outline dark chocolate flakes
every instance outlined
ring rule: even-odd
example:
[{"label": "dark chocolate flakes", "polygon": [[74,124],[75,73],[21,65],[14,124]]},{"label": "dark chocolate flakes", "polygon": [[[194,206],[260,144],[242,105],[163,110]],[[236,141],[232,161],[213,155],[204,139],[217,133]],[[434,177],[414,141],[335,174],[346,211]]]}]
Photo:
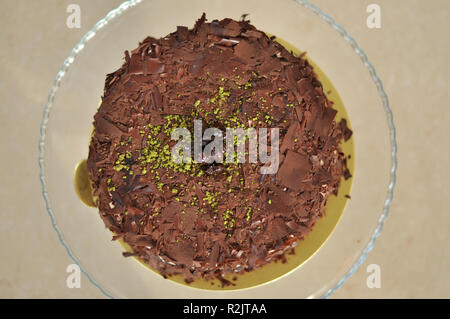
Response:
[{"label": "dark chocolate flakes", "polygon": [[[123,256],[136,256],[166,277],[181,273],[187,283],[199,278],[219,278],[223,285],[233,284],[222,277],[226,274],[250,271],[272,260],[285,261],[284,252],[289,251],[292,244],[306,235],[323,212],[327,197],[338,189],[341,177],[352,177],[338,144],[353,135],[344,118],[337,124],[334,120],[336,113],[304,56],[295,57],[283,47],[250,24],[244,15],[240,21],[225,19],[208,23],[204,14],[191,29],[179,26],[175,32],[161,39],[148,37],[133,51],[125,53],[125,62],[119,70],[107,75],[102,103],[94,118],[94,131],[89,149],[88,167],[100,214],[106,225],[115,235],[113,239],[121,238],[132,248]],[[171,129],[178,127],[192,128],[193,119],[202,119],[205,127],[280,128],[280,166],[277,174],[261,179],[259,163],[225,164],[174,164],[169,155],[174,143],[170,137]]]}]

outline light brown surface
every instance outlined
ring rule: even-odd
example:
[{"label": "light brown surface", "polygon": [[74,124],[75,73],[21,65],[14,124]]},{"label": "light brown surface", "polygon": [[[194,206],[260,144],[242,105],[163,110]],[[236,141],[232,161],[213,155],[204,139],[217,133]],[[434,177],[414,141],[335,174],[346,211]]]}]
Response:
[{"label": "light brown surface", "polygon": [[[367,29],[366,22],[366,6],[374,1],[341,1],[321,0],[314,2],[343,25],[365,51],[379,74],[390,100],[398,135],[399,153],[398,181],[390,215],[376,246],[356,273],[333,297],[346,298],[450,297],[450,253],[448,247],[450,236],[450,218],[446,204],[450,185],[449,154],[446,140],[450,134],[448,98],[450,46],[445,33],[450,25],[448,18],[449,1],[376,1],[382,9],[382,28],[378,30]],[[111,9],[118,5],[121,1],[46,1],[3,1],[0,19],[2,53],[0,57],[2,107],[0,111],[0,142],[2,146],[0,200],[1,221],[0,226],[0,297],[62,298],[71,297],[103,298],[102,294],[83,277],[81,289],[67,289],[65,268],[71,263],[52,228],[41,197],[37,160],[37,146],[41,113],[52,82],[62,63],[74,45],[91,26]],[[66,5],[75,2],[81,6],[82,14],[81,30],[66,28]],[[369,289],[366,285],[368,264],[379,264],[381,268],[381,289]]]}]

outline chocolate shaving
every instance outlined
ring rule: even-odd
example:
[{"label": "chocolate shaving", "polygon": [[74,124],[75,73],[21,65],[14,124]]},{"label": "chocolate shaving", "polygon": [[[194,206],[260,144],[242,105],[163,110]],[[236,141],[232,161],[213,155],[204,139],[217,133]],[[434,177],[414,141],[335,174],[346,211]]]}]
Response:
[{"label": "chocolate shaving", "polygon": [[297,153],[293,151],[289,150],[285,159],[278,172],[277,176],[281,184],[287,187],[297,191],[301,189],[302,182],[310,171],[311,165],[307,156]]}]

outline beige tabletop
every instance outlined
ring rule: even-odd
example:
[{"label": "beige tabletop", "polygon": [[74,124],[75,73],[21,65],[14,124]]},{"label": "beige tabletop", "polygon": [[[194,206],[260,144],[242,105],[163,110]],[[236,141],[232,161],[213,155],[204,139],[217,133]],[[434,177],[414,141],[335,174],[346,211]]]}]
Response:
[{"label": "beige tabletop", "polygon": [[[421,1],[355,0],[350,1],[314,0],[324,11],[328,12],[352,34],[376,68],[390,100],[398,135],[399,159],[398,181],[390,215],[375,248],[357,271],[332,297],[337,298],[450,298],[450,213],[445,204],[450,188],[449,149],[446,140],[450,134],[449,78],[450,70],[450,45],[448,39],[450,2],[446,0]],[[2,101],[0,112],[1,173],[0,200],[0,298],[81,298],[104,298],[100,291],[84,279],[80,289],[68,289],[66,283],[66,266],[72,262],[61,245],[46,213],[40,190],[37,159],[39,128],[42,110],[53,79],[72,48],[94,23],[119,4],[121,0],[90,0],[3,1],[0,16],[0,42],[2,48],[0,58],[0,94]],[[381,8],[381,29],[371,29],[366,25],[367,7],[374,2]],[[81,9],[81,27],[69,29],[66,24],[68,4],[78,4]],[[379,265],[381,272],[381,288],[367,288],[368,267],[371,263]]]}]

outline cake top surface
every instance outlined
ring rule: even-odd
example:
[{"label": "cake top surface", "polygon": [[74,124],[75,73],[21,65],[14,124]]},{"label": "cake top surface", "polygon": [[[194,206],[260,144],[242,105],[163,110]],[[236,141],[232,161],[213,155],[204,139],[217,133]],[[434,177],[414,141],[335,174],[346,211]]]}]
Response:
[{"label": "cake top surface", "polygon": [[[94,131],[89,150],[88,167],[100,213],[107,227],[114,232],[114,239],[122,238],[133,250],[125,255],[135,255],[165,276],[182,274],[188,282],[200,277],[211,278],[234,272],[249,271],[275,258],[281,258],[286,249],[307,234],[322,214],[328,196],[337,192],[341,177],[350,177],[339,143],[352,135],[344,119],[338,123],[334,120],[336,114],[312,68],[304,56],[296,56],[245,20],[225,19],[208,23],[204,14],[191,29],[178,26],[176,31],[160,39],[148,37],[132,52],[125,51],[125,62],[119,70],[107,75],[102,103],[94,118]],[[279,145],[268,147],[279,155],[277,168],[274,174],[260,174],[267,163],[257,162],[212,162],[202,157],[200,161],[175,163],[171,152],[177,142],[171,137],[175,129],[185,128],[195,136],[194,121],[202,123],[202,134],[211,126],[225,132],[228,128],[279,130]],[[212,139],[203,141],[202,149],[209,143]]]}]

